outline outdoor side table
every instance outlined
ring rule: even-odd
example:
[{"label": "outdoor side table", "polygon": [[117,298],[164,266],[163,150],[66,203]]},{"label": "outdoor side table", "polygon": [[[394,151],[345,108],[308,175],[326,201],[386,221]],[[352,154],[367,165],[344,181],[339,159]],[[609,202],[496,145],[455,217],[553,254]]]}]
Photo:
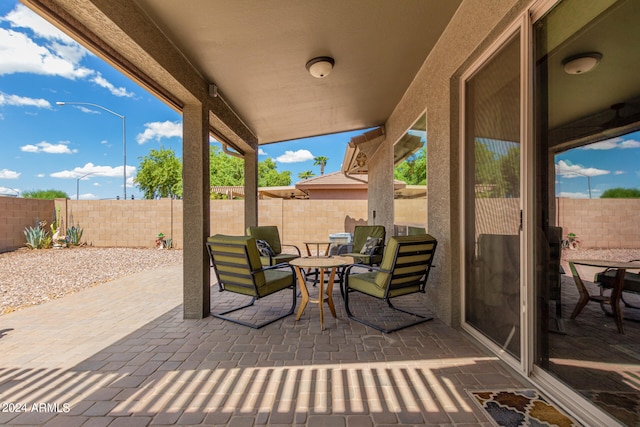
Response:
[{"label": "outdoor side table", "polygon": [[[623,262],[608,260],[569,260],[568,262],[577,288],[580,296],[579,300],[570,318],[575,319],[590,300],[602,304],[609,304],[619,333],[624,334],[623,321],[623,313],[620,307],[620,301],[624,287],[624,278],[626,269],[640,269],[640,263],[636,262]],[[590,295],[579,274],[574,265],[580,265],[594,267],[618,269],[616,276],[615,282],[610,296],[598,295]]]},{"label": "outdoor side table", "polygon": [[[353,259],[349,257],[300,257],[289,262],[295,269],[301,293],[301,303],[295,320],[299,320],[308,302],[317,303],[319,307],[321,330],[324,330],[324,313],[323,306],[326,301],[334,318],[337,317],[332,295],[335,276],[337,267],[342,267],[353,262]],[[314,268],[319,270],[320,277],[318,289],[318,297],[311,300],[306,283],[305,275],[301,269],[309,269]],[[324,288],[324,278],[325,270],[329,271],[329,279],[327,285],[326,294]]]}]

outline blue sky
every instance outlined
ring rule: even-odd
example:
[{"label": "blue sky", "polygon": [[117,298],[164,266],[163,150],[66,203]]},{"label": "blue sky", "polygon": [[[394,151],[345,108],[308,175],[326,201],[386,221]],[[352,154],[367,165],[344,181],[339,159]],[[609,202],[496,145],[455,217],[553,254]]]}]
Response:
[{"label": "blue sky", "polygon": [[[127,197],[141,198],[141,193],[132,182],[141,158],[152,149],[171,148],[181,157],[181,115],[75,42],[17,1],[0,0],[0,193],[19,194],[24,191],[51,189],[62,190],[75,200],[79,185],[79,199],[113,199],[124,195],[123,119],[118,116],[126,116]],[[325,174],[340,170],[346,146],[352,136],[364,131],[347,133],[262,146],[259,159],[271,158],[276,160],[278,171],[291,170],[292,184],[298,181],[298,172],[310,170],[319,176],[319,166],[313,166],[313,158],[320,155],[328,158]],[[101,109],[70,102],[97,104],[117,114],[112,114]],[[63,106],[55,104],[60,101],[69,103]]]},{"label": "blue sky", "polygon": [[561,197],[582,198],[589,198],[589,188],[591,188],[591,198],[598,198],[606,189],[618,187],[640,189],[640,132],[633,132],[622,137],[603,141],[567,151],[555,156],[556,178],[556,194]]},{"label": "blue sky", "polygon": [[[0,0],[0,193],[15,194],[31,190],[55,189],[64,191],[72,198],[76,198],[78,185],[80,199],[113,199],[124,194],[122,119],[116,115],[126,116],[127,197],[142,197],[133,182],[141,157],[160,147],[169,148],[181,155],[181,115],[76,43],[17,1]],[[640,147],[640,132],[565,152],[556,156],[556,194],[565,197],[588,198],[590,182],[592,197],[597,198],[605,189],[615,187],[640,188],[640,165],[637,160]],[[276,160],[279,171],[290,170],[293,184],[298,180],[298,173],[308,169],[319,175],[319,166],[313,166],[313,157],[324,156],[328,158],[325,174],[340,170],[346,146],[351,137],[363,131],[347,133],[262,146],[259,160],[269,157]],[[59,101],[97,104],[112,111],[118,115],[83,105],[56,105]]]}]

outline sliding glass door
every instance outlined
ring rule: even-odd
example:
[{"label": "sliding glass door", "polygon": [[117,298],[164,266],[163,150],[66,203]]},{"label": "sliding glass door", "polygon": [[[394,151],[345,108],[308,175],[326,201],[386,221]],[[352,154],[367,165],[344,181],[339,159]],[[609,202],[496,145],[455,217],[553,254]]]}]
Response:
[{"label": "sliding glass door", "polygon": [[521,276],[520,272],[521,222],[521,177],[520,168],[521,158],[520,33],[508,40],[470,76],[464,80],[464,221],[464,320],[466,324],[487,338],[500,348],[518,359],[521,355]]}]

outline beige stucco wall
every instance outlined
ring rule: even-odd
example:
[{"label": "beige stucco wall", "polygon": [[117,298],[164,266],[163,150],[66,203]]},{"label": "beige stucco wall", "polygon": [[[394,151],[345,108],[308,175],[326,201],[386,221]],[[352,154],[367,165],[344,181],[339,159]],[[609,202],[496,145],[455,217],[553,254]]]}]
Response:
[{"label": "beige stucco wall", "polygon": [[428,181],[429,198],[428,205],[428,231],[439,240],[435,263],[440,267],[432,271],[427,290],[439,318],[449,325],[458,325],[460,321],[461,292],[460,275],[460,198],[461,188],[459,178],[459,94],[460,76],[514,19],[529,2],[513,0],[496,0],[489,2],[463,2],[436,46],[427,59],[411,85],[385,125],[387,138],[384,144],[392,144],[400,138],[414,121],[426,110],[427,123]]}]

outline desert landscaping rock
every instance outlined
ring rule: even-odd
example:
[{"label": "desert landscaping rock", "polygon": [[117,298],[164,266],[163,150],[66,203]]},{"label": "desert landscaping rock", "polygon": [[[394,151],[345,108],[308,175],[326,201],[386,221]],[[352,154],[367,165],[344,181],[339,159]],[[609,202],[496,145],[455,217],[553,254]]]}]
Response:
[{"label": "desert landscaping rock", "polygon": [[152,269],[182,263],[182,250],[137,249],[131,248],[109,248],[77,247],[75,248],[33,250],[23,249],[0,254],[0,315],[31,306],[40,304],[99,284],[103,284],[117,278]]}]

